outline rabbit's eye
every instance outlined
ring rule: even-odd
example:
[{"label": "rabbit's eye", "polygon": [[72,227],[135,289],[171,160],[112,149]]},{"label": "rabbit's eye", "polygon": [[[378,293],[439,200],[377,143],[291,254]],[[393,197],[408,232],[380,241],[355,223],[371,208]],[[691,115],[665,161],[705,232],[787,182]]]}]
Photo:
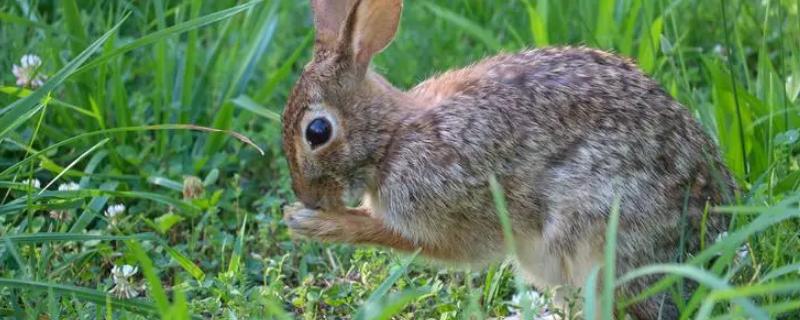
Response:
[{"label": "rabbit's eye", "polygon": [[323,118],[316,118],[309,123],[306,129],[305,133],[305,137],[308,142],[312,148],[314,148],[320,145],[324,144],[330,139],[332,130],[331,123],[327,119]]}]

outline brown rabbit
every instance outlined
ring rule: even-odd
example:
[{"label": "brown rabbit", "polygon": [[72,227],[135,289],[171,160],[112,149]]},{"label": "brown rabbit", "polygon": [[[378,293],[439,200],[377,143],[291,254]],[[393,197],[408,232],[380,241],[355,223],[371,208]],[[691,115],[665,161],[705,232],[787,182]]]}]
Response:
[{"label": "brown rabbit", "polygon": [[[402,0],[311,0],[317,34],[313,59],[305,68],[292,93],[283,115],[283,141],[295,192],[301,203],[285,209],[285,220],[292,232],[319,240],[383,246],[405,251],[420,249],[423,255],[439,260],[466,263],[488,263],[505,258],[503,234],[487,182],[495,176],[504,188],[517,247],[516,261],[521,274],[537,287],[560,285],[581,287],[593,266],[601,265],[606,221],[615,197],[621,200],[617,254],[618,275],[646,264],[674,261],[678,256],[682,233],[687,251],[697,250],[702,228],[710,240],[727,227],[723,216],[710,215],[707,226],[700,227],[706,205],[721,203],[723,191],[734,185],[719,157],[717,149],[688,111],[668,95],[630,61],[605,52],[584,48],[547,48],[491,57],[461,70],[448,71],[403,93],[369,68],[371,58],[391,43],[399,24]],[[678,318],[676,303],[662,294],[630,307],[627,312],[641,319]],[[658,278],[650,277],[631,282],[618,290],[618,295],[633,296]],[[348,197],[363,197],[362,207],[347,207]]]}]

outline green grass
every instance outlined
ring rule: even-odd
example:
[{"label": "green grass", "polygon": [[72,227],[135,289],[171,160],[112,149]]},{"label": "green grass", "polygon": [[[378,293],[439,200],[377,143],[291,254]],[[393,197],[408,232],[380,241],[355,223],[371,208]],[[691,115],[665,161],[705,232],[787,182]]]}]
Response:
[{"label": "green grass", "polygon": [[[456,319],[498,317],[533,308],[515,306],[513,296],[526,289],[507,263],[473,271],[434,266],[385,250],[291,240],[281,220],[280,205],[293,199],[280,146],[280,113],[292,84],[310,56],[313,36],[307,2],[290,0],[237,1],[163,0],[126,1],[23,0],[0,2],[0,254],[0,318],[67,319],[85,315],[98,318],[261,318]],[[742,190],[730,206],[709,209],[709,214],[730,214],[736,218],[727,237],[677,264],[653,265],[619,276],[599,267],[590,277],[603,280],[602,288],[577,294],[573,303],[599,302],[603,309],[585,308],[587,313],[608,317],[611,306],[620,309],[641,297],[611,298],[612,286],[652,273],[669,275],[644,294],[668,290],[684,278],[703,284],[696,295],[680,303],[684,319],[731,318],[800,318],[800,165],[797,158],[800,147],[800,0],[586,0],[564,1],[538,0],[487,1],[471,0],[407,0],[397,40],[374,61],[375,68],[404,89],[441,70],[464,65],[497,52],[546,45],[586,45],[611,50],[633,58],[696,116],[718,143]],[[10,69],[27,53],[40,55],[46,83],[37,90],[20,89]],[[136,265],[139,272],[130,279],[140,292],[138,299],[119,299],[111,294],[113,265]],[[108,206],[119,202],[127,207],[125,214],[112,218],[103,215]],[[47,190],[30,188],[21,182],[36,177]],[[501,218],[505,213],[502,191],[494,190]],[[65,182],[79,183],[80,190],[57,190]],[[184,197],[184,181],[194,181],[195,187]],[[613,264],[613,248],[606,248],[608,264]],[[750,254],[736,258],[743,244]]]}]

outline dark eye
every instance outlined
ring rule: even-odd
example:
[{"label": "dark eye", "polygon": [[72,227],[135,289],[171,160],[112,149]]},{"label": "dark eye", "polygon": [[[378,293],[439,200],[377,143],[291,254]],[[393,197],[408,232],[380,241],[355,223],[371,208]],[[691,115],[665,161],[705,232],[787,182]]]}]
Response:
[{"label": "dark eye", "polygon": [[316,118],[309,123],[306,129],[305,134],[306,140],[308,141],[312,148],[316,147],[325,143],[329,140],[331,136],[332,128],[331,123],[327,119],[323,118]]}]

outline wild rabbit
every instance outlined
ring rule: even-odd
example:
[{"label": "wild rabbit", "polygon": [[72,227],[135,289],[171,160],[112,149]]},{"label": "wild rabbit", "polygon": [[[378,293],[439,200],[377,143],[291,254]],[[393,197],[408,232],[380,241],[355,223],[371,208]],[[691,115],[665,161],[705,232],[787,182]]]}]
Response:
[{"label": "wild rabbit", "polygon": [[[285,209],[284,220],[294,233],[325,241],[384,246],[404,251],[421,250],[422,254],[436,260],[475,264],[505,259],[503,233],[489,187],[490,177],[496,177],[504,191],[513,227],[518,270],[536,287],[563,285],[581,287],[593,266],[601,265],[607,218],[614,200],[620,199],[617,275],[647,264],[676,261],[683,234],[687,252],[697,251],[701,233],[711,240],[728,225],[724,216],[711,214],[702,222],[708,205],[720,204],[733,183],[714,145],[689,112],[626,59],[601,51],[585,48],[547,48],[494,56],[463,69],[446,72],[403,93],[369,68],[371,58],[386,47],[394,37],[400,18],[403,0],[311,0],[317,36],[312,60],[305,68],[291,94],[283,116],[283,145],[289,164],[293,189],[300,202]],[[625,311],[639,319],[678,318],[676,303],[661,294],[632,306]],[[648,277],[629,282],[617,291],[617,295],[633,296],[659,278]],[[363,196],[362,207],[350,208],[345,199]]]}]

